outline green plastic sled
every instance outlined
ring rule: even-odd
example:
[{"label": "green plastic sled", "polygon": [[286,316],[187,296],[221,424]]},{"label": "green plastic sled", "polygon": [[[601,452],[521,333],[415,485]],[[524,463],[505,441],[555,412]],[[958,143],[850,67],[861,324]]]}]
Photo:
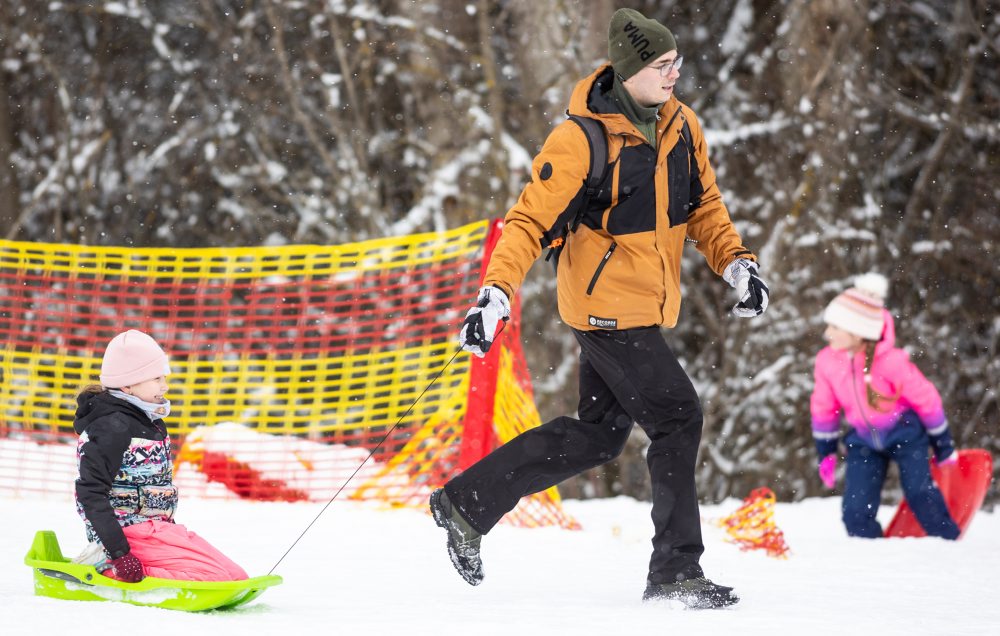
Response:
[{"label": "green plastic sled", "polygon": [[257,598],[267,588],[282,583],[282,577],[275,575],[262,576],[240,581],[207,582],[203,581],[185,581],[148,577],[137,583],[126,583],[102,575],[92,566],[72,563],[63,556],[54,531],[38,531],[25,558],[24,563],[33,569],[35,594],[65,600],[98,601],[117,601],[137,605],[192,612],[235,608]]}]

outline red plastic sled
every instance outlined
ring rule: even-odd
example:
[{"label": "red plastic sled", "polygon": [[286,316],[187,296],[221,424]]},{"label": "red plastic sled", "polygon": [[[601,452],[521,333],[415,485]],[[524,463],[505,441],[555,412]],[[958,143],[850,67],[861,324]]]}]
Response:
[{"label": "red plastic sled", "polygon": [[[993,461],[989,452],[984,449],[967,449],[958,451],[958,462],[954,464],[939,466],[931,461],[931,474],[943,494],[948,508],[954,520],[964,534],[972,519],[982,504],[992,479]],[[885,531],[885,537],[925,537],[926,533],[914,515],[905,498]]]}]

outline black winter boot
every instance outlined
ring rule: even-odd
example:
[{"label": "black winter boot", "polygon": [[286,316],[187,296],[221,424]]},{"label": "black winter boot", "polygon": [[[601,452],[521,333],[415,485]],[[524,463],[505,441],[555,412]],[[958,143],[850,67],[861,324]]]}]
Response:
[{"label": "black winter boot", "polygon": [[733,588],[715,584],[703,576],[681,580],[675,583],[655,584],[648,581],[643,597],[643,601],[676,600],[683,602],[689,609],[709,609],[720,608],[735,604],[739,601],[739,597],[733,592]]},{"label": "black winter boot", "polygon": [[482,582],[484,574],[480,553],[480,544],[482,535],[467,522],[452,505],[443,489],[437,489],[430,497],[429,505],[436,524],[447,531],[447,549],[453,565],[465,581],[474,586]]}]

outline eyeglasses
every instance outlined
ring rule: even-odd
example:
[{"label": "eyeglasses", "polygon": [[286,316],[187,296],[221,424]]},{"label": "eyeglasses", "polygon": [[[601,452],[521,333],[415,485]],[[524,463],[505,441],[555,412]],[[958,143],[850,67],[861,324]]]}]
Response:
[{"label": "eyeglasses", "polygon": [[672,70],[677,70],[679,71],[683,63],[683,55],[678,55],[674,60],[665,63],[659,66],[652,67],[653,69],[658,71],[661,77],[669,75]]}]

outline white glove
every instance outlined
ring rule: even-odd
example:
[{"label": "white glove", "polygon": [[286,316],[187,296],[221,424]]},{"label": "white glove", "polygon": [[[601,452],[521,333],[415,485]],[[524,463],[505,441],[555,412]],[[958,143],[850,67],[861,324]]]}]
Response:
[{"label": "white glove", "polygon": [[481,358],[489,351],[495,336],[497,326],[500,320],[507,321],[510,315],[510,305],[507,297],[502,290],[496,287],[489,286],[479,289],[476,306],[468,311],[460,332],[459,338],[463,350],[468,351]]},{"label": "white glove", "polygon": [[769,297],[769,288],[758,275],[758,265],[753,261],[746,259],[737,259],[727,267],[723,274],[723,279],[736,289],[739,300],[731,312],[738,317],[746,318],[758,316],[767,309]]}]

